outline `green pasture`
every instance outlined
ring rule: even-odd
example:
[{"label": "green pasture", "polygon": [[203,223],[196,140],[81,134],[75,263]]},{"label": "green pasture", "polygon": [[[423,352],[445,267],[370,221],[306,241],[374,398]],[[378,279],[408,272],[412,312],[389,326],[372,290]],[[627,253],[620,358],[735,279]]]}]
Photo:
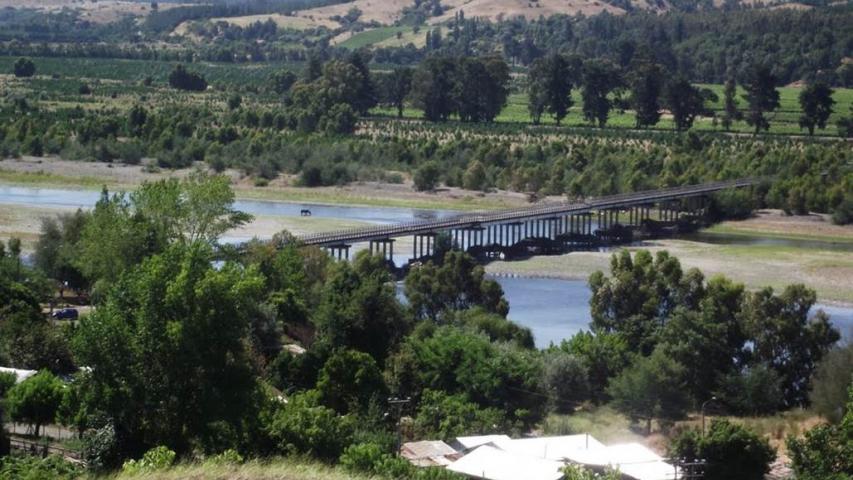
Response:
[{"label": "green pasture", "polygon": [[402,35],[412,30],[411,27],[403,26],[392,26],[390,27],[382,27],[364,31],[356,34],[340,44],[339,46],[350,49],[358,49],[379,43],[396,37],[399,32]]}]

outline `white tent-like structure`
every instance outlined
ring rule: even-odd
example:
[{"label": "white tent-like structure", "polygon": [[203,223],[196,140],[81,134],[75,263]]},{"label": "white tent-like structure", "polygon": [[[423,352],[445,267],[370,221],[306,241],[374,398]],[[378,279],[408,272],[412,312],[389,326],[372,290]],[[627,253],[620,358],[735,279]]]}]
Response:
[{"label": "white tent-like structure", "polygon": [[446,467],[449,470],[474,478],[494,480],[559,480],[564,476],[561,470],[565,465],[561,462],[514,454],[489,445],[481,445],[467,455]]},{"label": "white tent-like structure", "polygon": [[446,468],[473,478],[492,480],[546,480],[563,478],[562,469],[566,464],[574,464],[597,470],[611,468],[619,471],[623,478],[637,480],[672,480],[678,478],[677,467],[667,463],[663,458],[641,444],[634,443],[606,446],[588,434],[518,439],[511,439],[504,435],[492,435],[476,437],[461,437],[451,444],[461,452],[471,452]]},{"label": "white tent-like structure", "polygon": [[4,367],[0,367],[0,373],[11,373],[16,375],[16,383],[20,383],[30,377],[34,375],[39,372],[33,370],[29,370],[19,369]]}]

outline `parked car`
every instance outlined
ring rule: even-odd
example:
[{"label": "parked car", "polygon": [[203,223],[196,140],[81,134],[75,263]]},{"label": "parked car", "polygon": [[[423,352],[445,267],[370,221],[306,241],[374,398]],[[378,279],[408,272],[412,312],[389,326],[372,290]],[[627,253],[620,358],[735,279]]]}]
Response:
[{"label": "parked car", "polygon": [[65,319],[70,320],[75,320],[78,318],[79,314],[78,310],[73,308],[66,308],[64,309],[60,309],[53,312],[51,316],[55,319],[61,320]]}]

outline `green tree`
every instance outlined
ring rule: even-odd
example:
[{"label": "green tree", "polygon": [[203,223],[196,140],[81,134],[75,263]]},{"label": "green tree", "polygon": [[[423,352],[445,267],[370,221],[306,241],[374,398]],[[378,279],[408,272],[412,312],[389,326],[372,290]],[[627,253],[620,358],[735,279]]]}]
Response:
[{"label": "green tree", "polygon": [[410,271],[405,280],[405,293],[416,319],[425,319],[438,320],[443,313],[453,310],[463,310],[476,306],[482,307],[485,311],[503,316],[508,313],[509,307],[499,284],[493,280],[485,278],[485,271],[471,256],[463,252],[453,251],[446,254],[441,265],[435,265],[432,261]]},{"label": "green tree", "polygon": [[451,395],[441,391],[425,390],[423,394],[415,415],[414,426],[418,438],[434,438],[450,441],[460,436],[471,435],[482,435],[505,432],[509,426],[501,411],[494,408],[482,408],[467,399],[466,395],[462,394]]},{"label": "green tree", "polygon": [[288,454],[309,454],[327,460],[338,459],[346,447],[351,444],[355,429],[355,419],[350,416],[338,416],[335,411],[320,404],[317,391],[308,391],[291,396],[286,403],[280,403],[272,415],[271,421],[266,425],[266,430],[281,452]]},{"label": "green tree", "polygon": [[348,103],[353,110],[360,115],[364,115],[377,104],[378,99],[374,83],[371,77],[370,71],[367,65],[369,61],[369,52],[366,50],[359,50],[351,53],[347,59],[347,63],[353,67],[358,74],[355,78],[356,84],[354,85],[355,91],[353,98]]},{"label": "green tree", "polygon": [[484,191],[488,185],[488,179],[485,167],[479,160],[473,160],[463,175],[463,187],[466,189]]},{"label": "green tree", "polygon": [[202,75],[195,72],[188,71],[182,64],[177,64],[170,74],[168,78],[169,85],[173,88],[190,91],[205,91],[209,85]]},{"label": "green tree", "polygon": [[791,436],[787,440],[787,447],[793,469],[800,480],[848,480],[853,469],[853,387],[848,389],[847,412],[839,425],[820,425],[805,433],[805,438],[801,439]]},{"label": "green tree", "polygon": [[828,120],[833,112],[832,106],[836,103],[832,97],[834,92],[827,84],[821,81],[811,82],[800,92],[799,99],[802,113],[799,120],[800,128],[805,128],[809,130],[809,135],[813,135],[816,126],[821,129],[825,128]]},{"label": "green tree", "polygon": [[713,420],[706,436],[697,430],[687,430],[673,440],[670,446],[669,456],[691,462],[704,460],[705,464],[702,478],[710,480],[762,480],[769,471],[771,462],[775,459],[776,453],[766,440],[742,426],[723,420]]},{"label": "green tree", "polygon": [[589,399],[590,393],[588,378],[588,371],[582,359],[559,349],[553,349],[544,354],[544,376],[543,381],[549,393],[557,411],[563,413],[571,413],[577,405]]},{"label": "green tree", "polygon": [[809,380],[820,361],[840,337],[839,332],[834,328],[827,315],[821,309],[811,318],[809,313],[816,300],[816,293],[802,285],[790,285],[777,297],[770,288],[746,294],[740,317],[751,344],[750,354],[752,362],[765,363],[779,374],[782,379],[785,406],[806,405],[808,398]]},{"label": "green tree", "polygon": [[247,440],[252,419],[257,417],[256,409],[258,394],[254,371],[246,351],[249,316],[262,299],[263,280],[255,269],[229,263],[214,269],[210,247],[198,243],[191,245],[175,245],[128,271],[100,307],[81,321],[74,339],[75,357],[93,370],[82,380],[81,387],[86,394],[81,406],[87,411],[101,414],[112,420],[120,450],[128,456],[137,456],[152,446],[165,445],[182,453],[194,444],[204,449],[241,446]]},{"label": "green tree", "polygon": [[658,252],[654,258],[648,251],[639,251],[632,260],[630,252],[624,250],[611,257],[611,277],[605,277],[601,271],[590,276],[589,283],[592,294],[590,302],[592,319],[591,326],[596,333],[617,333],[625,339],[631,352],[638,352],[648,356],[658,343],[663,326],[677,305],[687,309],[696,310],[702,294],[702,276],[697,270],[685,277],[678,260],[665,251]]},{"label": "green tree", "polygon": [[534,119],[534,123],[538,123],[541,113],[546,111],[552,115],[558,126],[567,114],[572,105],[571,91],[580,68],[579,61],[575,57],[569,58],[556,53],[537,60],[532,64],[528,75],[529,79],[529,106]]},{"label": "green tree", "polygon": [[622,85],[621,74],[617,66],[607,61],[601,60],[590,60],[583,64],[581,81],[582,87],[583,114],[585,119],[592,123],[597,123],[600,128],[605,127],[613,102],[608,96]]},{"label": "green tree", "polygon": [[294,73],[288,70],[280,70],[272,74],[270,78],[270,82],[272,85],[272,90],[279,95],[283,95],[289,92],[292,86],[297,82],[298,78]]},{"label": "green tree", "polygon": [[62,399],[64,386],[60,380],[48,371],[42,371],[28,378],[10,389],[6,395],[6,408],[11,419],[17,422],[25,422],[34,426],[34,432],[37,437],[40,433],[40,427],[53,422]]},{"label": "green tree", "polygon": [[418,403],[423,392],[427,390],[442,391],[449,395],[465,394],[469,400],[482,408],[495,408],[503,412],[509,421],[528,426],[539,420],[543,414],[546,400],[541,386],[542,364],[537,352],[519,348],[511,344],[491,342],[485,334],[468,329],[452,326],[435,327],[424,323],[423,327],[407,338],[390,362],[388,367],[391,390],[399,395],[410,396]]},{"label": "green tree", "polygon": [[748,104],[745,118],[747,123],[755,128],[755,135],[762,130],[768,130],[770,125],[766,114],[775,110],[780,104],[779,92],[776,88],[777,79],[771,72],[770,68],[764,65],[759,65],[751,69],[743,86],[746,92],[744,98]]},{"label": "green tree", "polygon": [[[352,265],[347,262],[339,262],[332,266],[321,295],[321,299],[313,319],[316,326],[318,338],[334,349],[349,348],[370,354],[381,366],[391,350],[409,331],[410,323],[397,299],[393,282],[382,258],[363,251],[357,255]],[[375,333],[382,332],[382,336]]]},{"label": "green tree", "polygon": [[738,318],[744,294],[744,286],[733,282],[723,277],[714,277],[702,286],[701,276],[697,276],[698,272],[693,271],[694,285],[701,285],[703,297],[695,310],[681,307],[676,307],[667,319],[660,336],[662,347],[670,357],[682,364],[685,369],[688,390],[696,401],[700,402],[711,397],[717,388],[720,377],[732,374],[744,361],[744,345],[746,338]]},{"label": "green tree", "polygon": [[706,89],[700,89],[692,85],[686,77],[678,75],[666,84],[663,95],[664,101],[664,105],[669,109],[672,114],[676,130],[681,131],[690,129],[696,117],[702,115],[710,115],[714,114],[705,107],[706,100],[712,99],[713,93]]},{"label": "green tree", "polygon": [[825,418],[834,424],[840,422],[846,413],[847,404],[847,393],[853,384],[853,343],[842,347],[837,347],[827,353],[817,367],[811,380],[811,392],[809,398],[814,409]]},{"label": "green tree", "polygon": [[423,110],[425,119],[433,122],[446,121],[455,110],[453,91],[456,75],[456,66],[454,61],[447,57],[429,57],[419,64],[413,75],[412,84],[412,99],[415,106]]},{"label": "green tree", "polygon": [[660,99],[663,88],[664,78],[663,71],[659,64],[644,60],[634,67],[629,77],[629,85],[631,93],[631,105],[635,112],[636,128],[643,128],[656,125],[661,117]]},{"label": "green tree", "polygon": [[725,83],[724,92],[724,105],[723,114],[721,120],[724,130],[729,131],[733,123],[742,119],[743,116],[739,109],[736,94],[737,87],[735,79],[733,77],[729,77]]},{"label": "green tree", "polygon": [[412,85],[413,69],[406,67],[394,68],[391,73],[382,76],[377,79],[380,86],[380,98],[382,102],[394,106],[397,110],[398,118],[402,118],[405,105],[405,101],[411,91]]},{"label": "green tree", "polygon": [[332,355],[326,362],[320,372],[317,383],[317,387],[322,403],[340,413],[352,412],[356,413],[365,411],[371,401],[381,401],[386,390],[382,374],[374,359],[368,354],[351,350],[342,350]]},{"label": "green tree", "polygon": [[528,102],[528,110],[534,125],[539,125],[542,117],[548,106],[548,92],[547,88],[548,72],[548,66],[546,58],[537,58],[528,68],[527,82]]},{"label": "green tree", "polygon": [[17,60],[16,61],[13,66],[13,72],[16,77],[21,78],[31,77],[35,74],[36,68],[34,64],[31,59],[22,57]]},{"label": "green tree", "polygon": [[612,398],[613,407],[634,420],[645,421],[646,431],[650,434],[653,419],[668,421],[680,419],[685,415],[689,401],[683,380],[684,368],[666,355],[662,349],[656,349],[651,356],[638,358],[610,382],[607,392]]},{"label": "green tree", "polygon": [[627,342],[617,334],[600,333],[596,334],[589,332],[581,331],[568,340],[564,340],[560,345],[560,349],[582,360],[588,374],[588,379],[590,396],[593,401],[599,404],[609,400],[606,390],[611,378],[615,377],[629,364],[630,358]]},{"label": "green tree", "polygon": [[441,168],[437,162],[433,161],[429,161],[424,163],[414,171],[413,180],[415,189],[419,191],[430,191],[435,189],[438,184],[441,173]]}]

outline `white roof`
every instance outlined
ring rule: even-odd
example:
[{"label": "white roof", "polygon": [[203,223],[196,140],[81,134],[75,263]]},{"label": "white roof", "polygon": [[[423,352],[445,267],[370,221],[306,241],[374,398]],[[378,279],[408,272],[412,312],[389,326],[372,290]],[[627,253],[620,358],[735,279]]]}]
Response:
[{"label": "white roof", "polygon": [[577,464],[600,466],[609,466],[618,470],[622,473],[638,480],[666,480],[676,478],[676,470],[674,466],[666,463],[664,459],[643,445],[636,443],[614,445],[586,451],[577,451],[568,459]]},{"label": "white roof", "polygon": [[605,448],[603,444],[588,434],[518,439],[497,440],[491,443],[501,449],[519,455],[524,455],[532,457],[558,461],[573,460],[581,452],[600,450]]},{"label": "white roof", "polygon": [[449,465],[447,469],[467,476],[489,480],[560,480],[563,476],[561,470],[565,464],[561,462],[515,454],[488,445],[484,445],[477,448],[464,457]]},{"label": "white roof", "polygon": [[456,437],[455,441],[452,445],[458,450],[470,450],[479,446],[500,441],[508,442],[512,440],[506,435],[483,435],[478,436]]},{"label": "white roof", "polygon": [[17,378],[15,383],[20,383],[30,377],[34,375],[39,372],[33,370],[29,370],[19,369],[4,367],[0,367],[0,373],[11,373],[15,374]]}]

